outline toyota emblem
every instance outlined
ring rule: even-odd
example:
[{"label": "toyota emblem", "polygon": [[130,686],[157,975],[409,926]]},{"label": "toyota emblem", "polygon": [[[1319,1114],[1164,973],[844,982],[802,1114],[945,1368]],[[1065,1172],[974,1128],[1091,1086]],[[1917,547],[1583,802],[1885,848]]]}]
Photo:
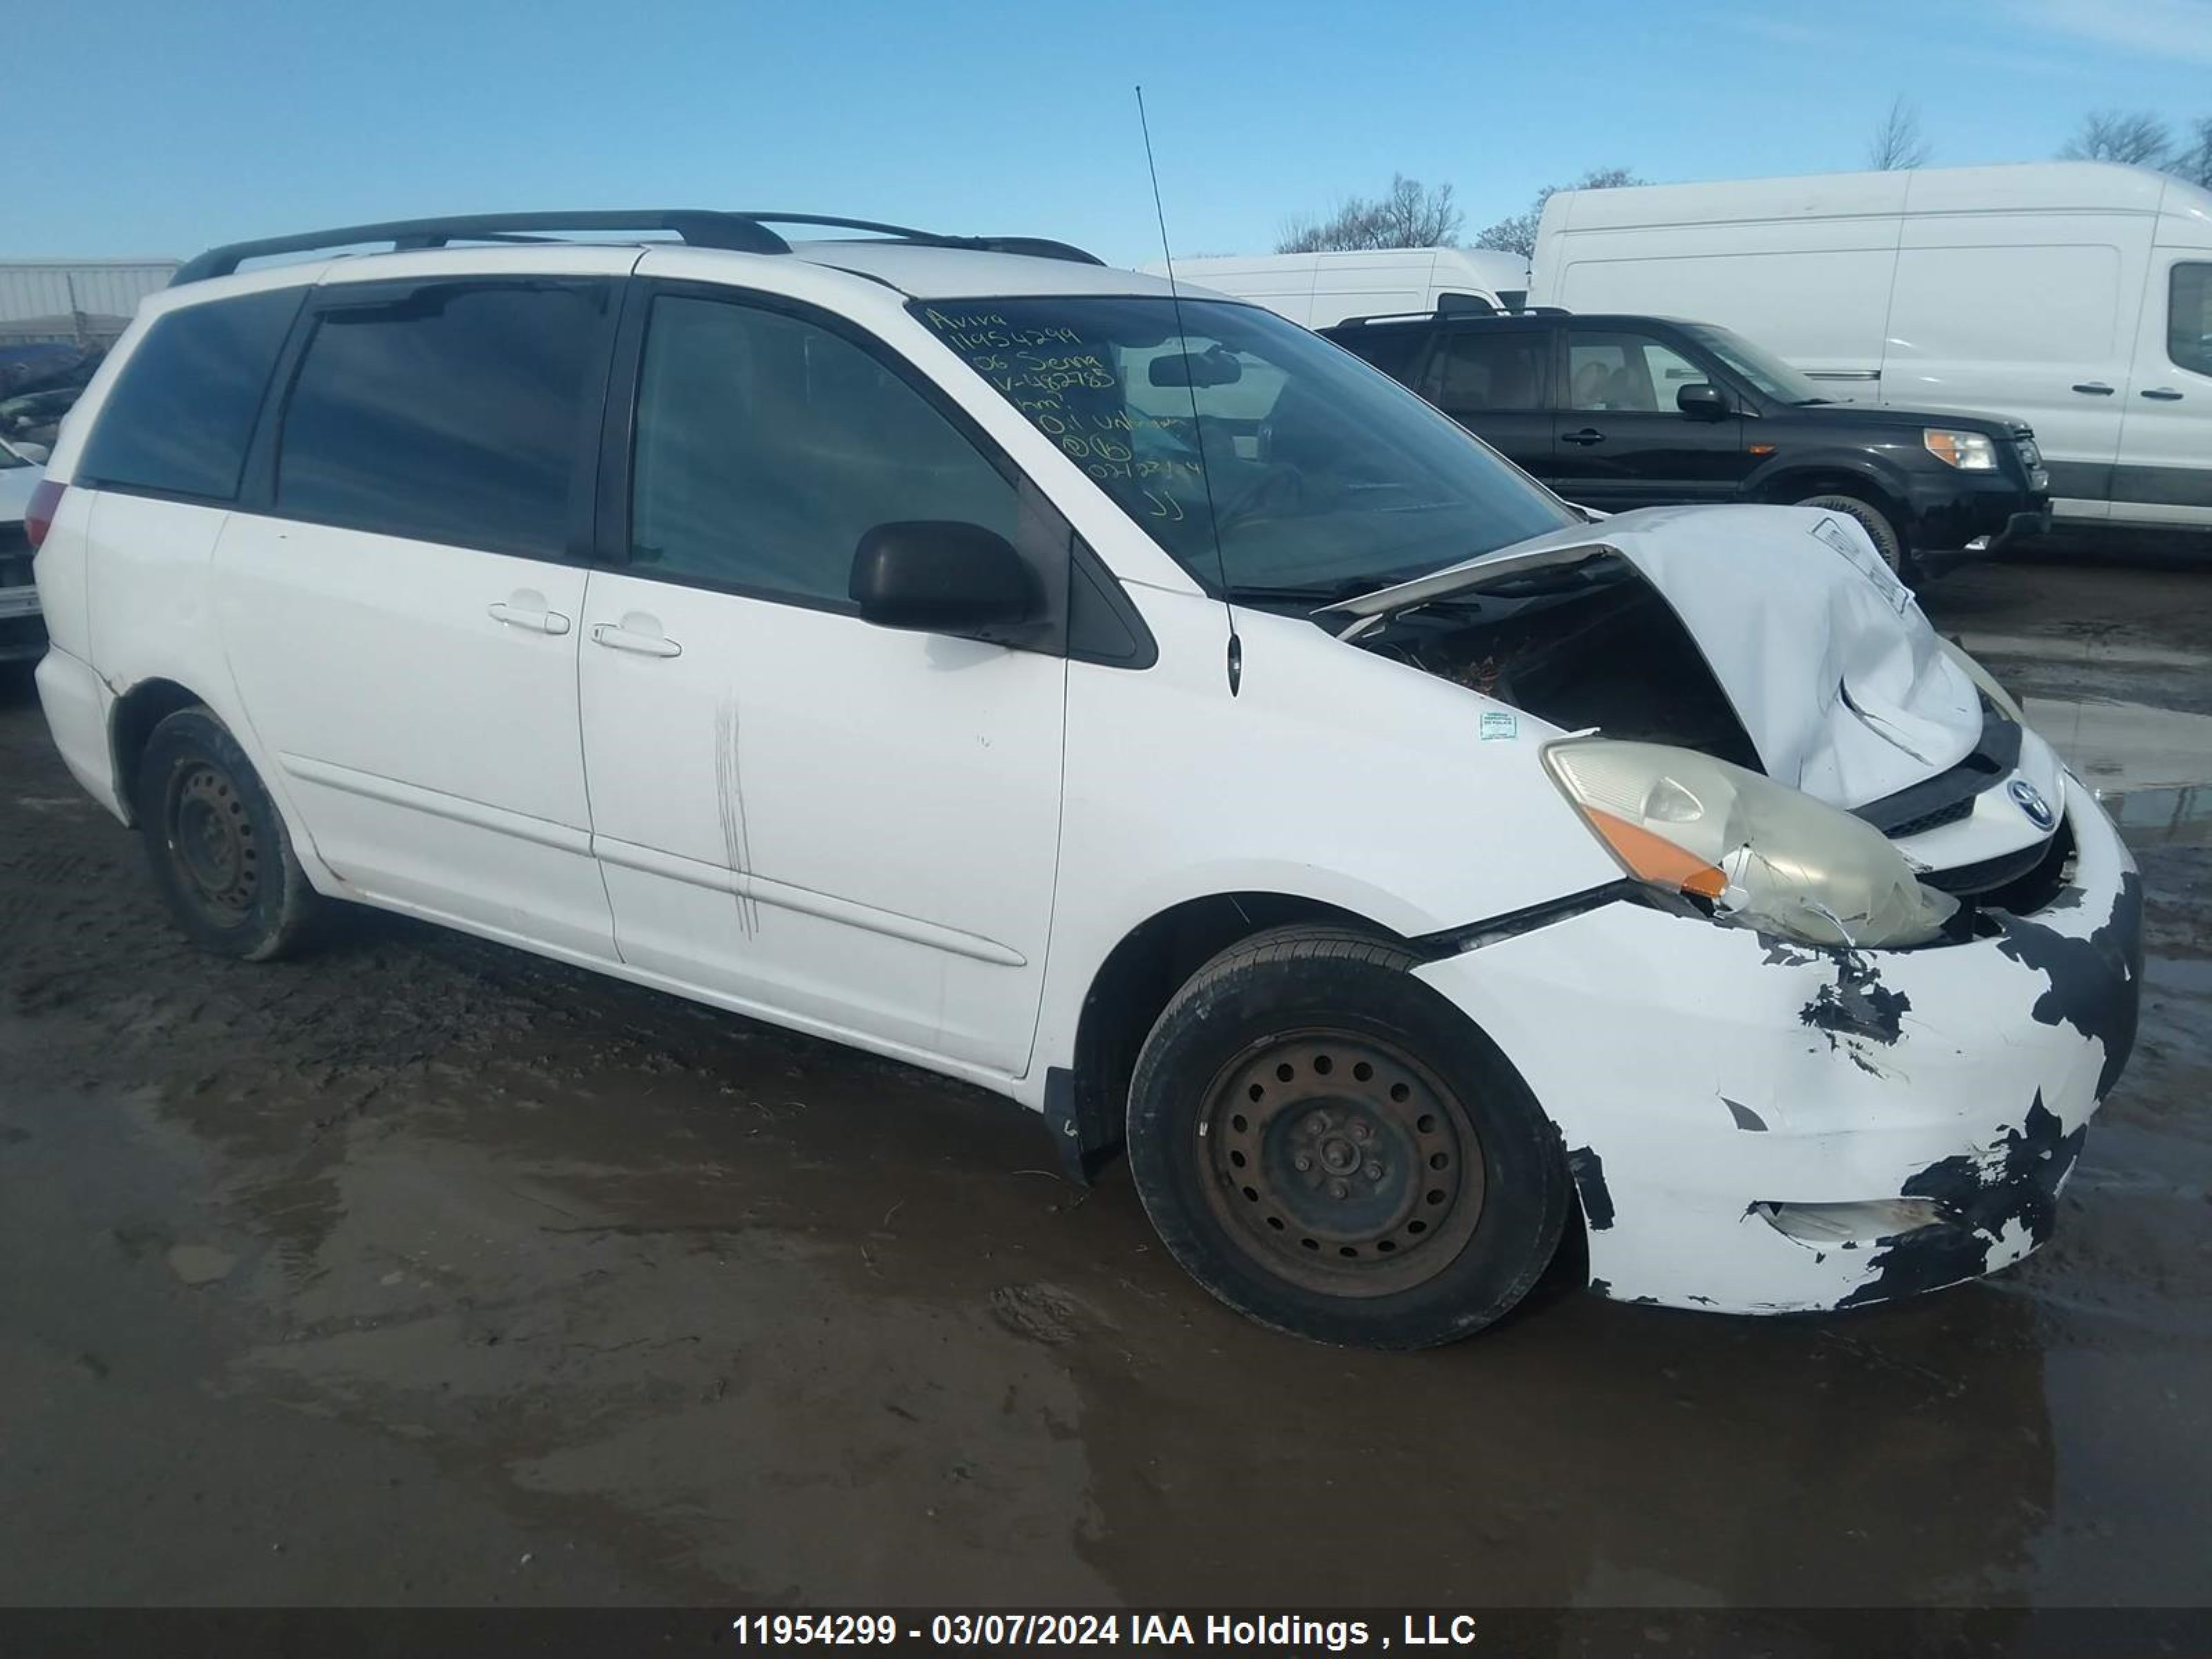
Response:
[{"label": "toyota emblem", "polygon": [[2008,787],[2008,793],[2027,818],[2039,830],[2050,830],[2055,823],[2055,813],[2043,794],[2031,784],[2023,780],[2014,780]]}]

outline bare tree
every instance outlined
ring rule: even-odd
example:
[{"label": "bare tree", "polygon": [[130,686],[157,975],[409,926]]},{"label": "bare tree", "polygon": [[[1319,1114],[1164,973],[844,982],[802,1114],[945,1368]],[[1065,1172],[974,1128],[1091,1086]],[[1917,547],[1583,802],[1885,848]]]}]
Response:
[{"label": "bare tree", "polygon": [[[1484,228],[1475,239],[1475,247],[1502,250],[1532,258],[1544,204],[1563,186],[1547,185],[1540,191],[1530,208],[1524,213],[1504,219]],[[1574,185],[1565,188],[1589,190],[1632,186],[1647,183],[1626,167],[1593,168]]]},{"label": "bare tree", "polygon": [[2199,117],[2193,124],[2193,137],[2187,149],[2174,157],[2167,169],[2179,177],[2204,189],[2212,190],[2212,116]]},{"label": "bare tree", "polygon": [[2059,159],[2114,161],[2157,167],[2164,165],[2172,150],[2172,137],[2164,121],[2151,112],[2141,112],[2097,111],[2084,117],[2075,133],[2058,152]]},{"label": "bare tree", "polygon": [[1285,222],[1276,251],[1283,253],[1448,246],[1460,234],[1463,215],[1454,201],[1454,187],[1448,184],[1431,189],[1401,174],[1394,175],[1389,191],[1378,198],[1348,198],[1326,219],[1296,218]]},{"label": "bare tree", "polygon": [[1901,93],[1894,99],[1885,119],[1876,127],[1868,146],[1869,166],[1877,170],[1910,170],[1925,165],[1931,150],[1920,132],[1918,106],[1906,100]]}]

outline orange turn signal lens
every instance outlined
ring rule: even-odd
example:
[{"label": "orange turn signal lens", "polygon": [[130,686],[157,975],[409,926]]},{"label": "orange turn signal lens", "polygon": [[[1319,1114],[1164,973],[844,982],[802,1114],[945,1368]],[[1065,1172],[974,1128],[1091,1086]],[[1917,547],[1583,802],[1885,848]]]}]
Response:
[{"label": "orange turn signal lens", "polygon": [[1724,872],[1651,831],[1600,809],[1585,808],[1587,818],[1621,861],[1638,879],[1713,899],[1718,899],[1728,885]]}]

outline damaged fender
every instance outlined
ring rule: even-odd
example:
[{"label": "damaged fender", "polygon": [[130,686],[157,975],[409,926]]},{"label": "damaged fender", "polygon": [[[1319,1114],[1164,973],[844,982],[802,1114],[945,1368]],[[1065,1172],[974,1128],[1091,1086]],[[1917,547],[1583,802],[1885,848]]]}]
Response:
[{"label": "damaged fender", "polygon": [[2069,886],[2033,915],[1987,912],[1968,941],[1896,951],[1806,946],[1624,901],[1426,964],[1417,971],[1484,1028],[1511,1059],[1559,1128],[1583,1204],[1592,1278],[1613,1297],[1747,1313],[1863,1306],[1964,1280],[2014,1262],[2048,1239],[2090,1117],[2119,1076],[2133,1040],[2141,978],[2142,884],[2117,834],[2087,792],[2069,779],[2064,805],[2077,850]]}]

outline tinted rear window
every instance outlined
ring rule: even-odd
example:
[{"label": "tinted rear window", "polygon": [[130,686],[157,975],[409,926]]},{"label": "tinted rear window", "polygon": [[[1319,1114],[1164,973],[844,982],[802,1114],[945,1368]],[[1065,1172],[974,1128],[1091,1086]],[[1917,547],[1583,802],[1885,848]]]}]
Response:
[{"label": "tinted rear window", "polygon": [[390,302],[331,310],[319,319],[287,404],[279,453],[275,506],[288,515],[411,538],[535,556],[560,556],[568,544],[573,490],[580,490],[586,411],[599,406],[592,382],[611,290],[604,281],[467,283],[416,289]]},{"label": "tinted rear window", "polygon": [[1328,334],[1328,337],[1401,382],[1410,384],[1417,360],[1429,335],[1426,328],[1355,328]]},{"label": "tinted rear window", "polygon": [[1449,331],[1425,367],[1418,392],[1455,418],[1492,410],[1529,410],[1545,408],[1545,368],[1551,349],[1551,335],[1542,329],[1473,327]]},{"label": "tinted rear window", "polygon": [[124,367],[86,443],[76,472],[86,482],[227,501],[235,498],[254,421],[272,368],[306,289],[294,287],[212,301],[174,311],[155,323]]}]

